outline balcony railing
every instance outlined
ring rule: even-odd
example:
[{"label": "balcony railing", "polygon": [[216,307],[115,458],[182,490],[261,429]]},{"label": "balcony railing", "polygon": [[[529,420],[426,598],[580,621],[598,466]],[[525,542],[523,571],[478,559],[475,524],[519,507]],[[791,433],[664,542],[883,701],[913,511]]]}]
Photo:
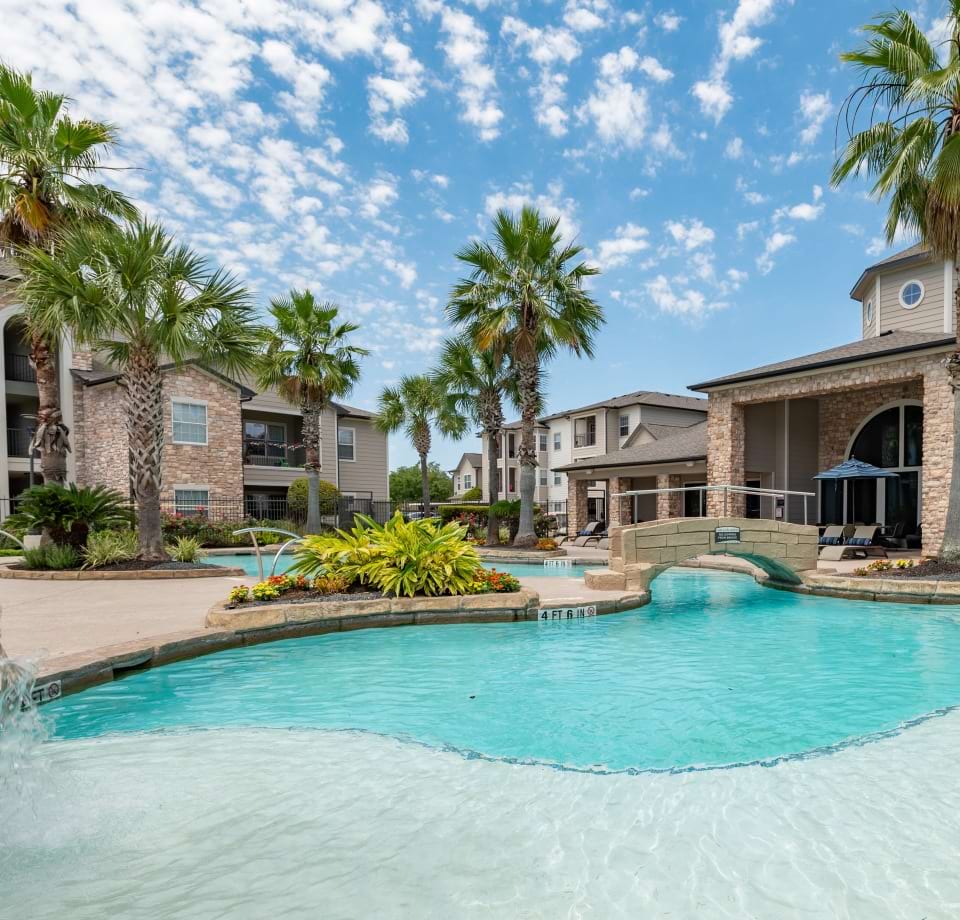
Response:
[{"label": "balcony railing", "polygon": [[29,449],[31,438],[31,432],[23,429],[7,429],[7,451],[8,457],[17,458],[27,458],[31,455]]},{"label": "balcony railing", "polygon": [[580,434],[575,434],[574,443],[575,448],[580,448],[584,447],[595,446],[596,442],[596,433],[582,433]]},{"label": "balcony railing", "polygon": [[6,353],[4,357],[5,365],[5,375],[7,380],[26,382],[36,382],[36,374],[28,356],[22,354]]},{"label": "balcony railing", "polygon": [[302,445],[291,445],[281,442],[267,441],[263,439],[244,438],[244,464],[250,466],[278,468],[302,468],[305,463],[305,450]]}]

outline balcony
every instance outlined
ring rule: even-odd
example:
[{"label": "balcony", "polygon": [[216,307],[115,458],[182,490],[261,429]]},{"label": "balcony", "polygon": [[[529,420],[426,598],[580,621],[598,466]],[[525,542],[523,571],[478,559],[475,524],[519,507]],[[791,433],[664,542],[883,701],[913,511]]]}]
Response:
[{"label": "balcony", "polygon": [[36,376],[35,371],[27,355],[13,353],[7,353],[4,355],[5,367],[5,375],[7,380],[34,383],[36,382]]},{"label": "balcony", "polygon": [[588,433],[579,433],[575,434],[574,443],[575,448],[581,448],[595,446],[596,444],[596,432],[590,432]]},{"label": "balcony", "polygon": [[7,429],[7,453],[9,458],[29,458],[30,454],[29,446],[31,439],[31,432],[24,429]]},{"label": "balcony", "polygon": [[302,445],[293,445],[260,439],[245,438],[243,444],[244,464],[248,466],[271,468],[288,468],[303,469],[305,462],[305,450]]}]

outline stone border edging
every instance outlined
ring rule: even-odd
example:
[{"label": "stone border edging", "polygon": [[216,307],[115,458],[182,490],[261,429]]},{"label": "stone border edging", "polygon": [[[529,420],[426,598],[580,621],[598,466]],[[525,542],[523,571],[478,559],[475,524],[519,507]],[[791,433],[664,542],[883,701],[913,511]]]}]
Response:
[{"label": "stone border edging", "polygon": [[[207,629],[176,633],[50,658],[40,669],[35,684],[38,689],[57,681],[61,683],[55,696],[43,697],[43,702],[121,678],[130,673],[235,648],[262,643],[356,629],[412,625],[537,621],[540,608],[540,596],[528,590],[515,593],[478,595],[449,598],[387,598],[376,600],[314,604],[274,604],[230,611],[223,602],[210,608]],[[549,608],[595,606],[599,615],[626,611],[649,603],[650,595],[626,594],[617,599],[586,600],[582,598],[549,599]],[[309,618],[304,608],[327,607],[324,616]],[[259,614],[240,618],[238,614]]]},{"label": "stone border edging", "polygon": [[960,603],[960,581],[855,577],[810,572],[802,574],[804,585],[792,587],[796,592],[855,600],[883,601],[900,603],[956,605]]},{"label": "stone border edging", "polygon": [[243,569],[236,567],[225,567],[202,569],[158,569],[101,571],[93,570],[21,570],[13,569],[8,565],[0,565],[0,579],[51,580],[150,580],[180,578],[247,577]]}]

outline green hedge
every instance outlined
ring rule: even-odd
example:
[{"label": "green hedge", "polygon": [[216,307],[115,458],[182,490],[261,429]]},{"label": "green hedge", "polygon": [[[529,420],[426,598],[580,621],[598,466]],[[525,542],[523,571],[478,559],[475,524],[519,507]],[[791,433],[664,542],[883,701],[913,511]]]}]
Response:
[{"label": "green hedge", "polygon": [[[307,514],[308,492],[308,480],[304,477],[295,480],[289,485],[287,495],[288,510],[292,514],[303,516]],[[340,492],[336,485],[320,478],[319,483],[319,497],[321,514],[331,514],[336,512]]]},{"label": "green hedge", "polygon": [[441,521],[445,524],[465,514],[474,515],[477,526],[485,526],[487,521],[488,507],[484,505],[468,504],[464,505],[458,504],[444,504],[439,506],[439,514]]}]

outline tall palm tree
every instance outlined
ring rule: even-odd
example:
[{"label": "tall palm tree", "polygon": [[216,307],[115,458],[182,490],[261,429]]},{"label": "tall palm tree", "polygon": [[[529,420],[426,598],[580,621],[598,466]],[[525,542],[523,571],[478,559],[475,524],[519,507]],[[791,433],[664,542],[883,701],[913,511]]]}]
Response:
[{"label": "tall palm tree", "polygon": [[404,375],[396,386],[384,388],[380,395],[375,424],[384,433],[391,434],[403,429],[418,453],[422,488],[421,492],[424,512],[428,513],[430,506],[430,491],[428,457],[431,446],[433,428],[445,437],[458,438],[463,436],[467,427],[467,420],[458,410],[454,398],[444,390],[433,377],[426,375]]},{"label": "tall palm tree", "polygon": [[[499,436],[504,423],[503,396],[507,395],[513,403],[517,403],[516,381],[513,369],[503,355],[498,356],[493,350],[478,352],[469,338],[461,336],[447,340],[444,344],[434,376],[440,386],[452,396],[458,409],[480,427],[487,441],[487,455],[484,459],[491,505],[497,500],[499,488],[498,476]],[[499,523],[491,509],[487,519],[487,545],[499,544]]]},{"label": "tall palm tree", "polygon": [[[841,60],[854,65],[861,75],[861,85],[846,98],[840,120],[849,138],[834,165],[831,180],[834,187],[855,176],[866,175],[875,180],[871,191],[876,198],[889,200],[885,231],[889,244],[902,229],[917,235],[940,258],[953,260],[958,275],[954,298],[954,329],[960,336],[960,0],[948,0],[948,40],[942,58],[907,11],[895,11],[862,28],[869,38],[863,47],[841,55]],[[960,339],[946,365],[954,394],[954,459],[942,557],[960,560]]]},{"label": "tall palm tree", "polygon": [[322,413],[329,408],[332,399],[347,397],[361,376],[359,358],[369,353],[366,349],[347,343],[348,336],[360,328],[356,323],[338,322],[339,306],[330,302],[318,303],[311,292],[292,290],[288,297],[273,298],[269,311],[275,325],[267,334],[266,344],[257,369],[258,383],[264,387],[276,387],[284,398],[300,408],[308,489],[307,531],[311,533],[320,532],[319,478],[322,466],[320,449]]},{"label": "tall palm tree", "polygon": [[[84,119],[75,121],[66,114],[66,96],[34,89],[30,76],[0,64],[0,251],[16,253],[20,247],[33,244],[51,248],[57,233],[70,224],[85,221],[94,222],[116,217],[134,219],[137,210],[123,194],[90,180],[100,168],[101,156],[116,142],[112,126]],[[41,469],[46,482],[64,482],[66,475],[66,456],[70,445],[60,406],[56,356],[60,345],[60,330],[52,329],[41,335],[28,309],[24,317],[38,389],[38,414],[33,446],[40,451]]]},{"label": "tall palm tree", "polygon": [[479,352],[491,350],[498,356],[508,355],[516,373],[522,427],[519,451],[521,511],[519,529],[513,545],[530,546],[536,543],[533,500],[536,483],[537,453],[535,435],[536,417],[542,401],[542,365],[563,349],[592,358],[595,334],[604,321],[603,310],[584,288],[585,280],[600,270],[577,259],[583,247],[562,243],[558,229],[559,219],[543,218],[535,208],[524,207],[518,217],[501,209],[494,219],[492,242],[473,242],[459,251],[456,257],[470,268],[470,274],[454,286],[446,313],[451,321],[463,327]]},{"label": "tall palm tree", "polygon": [[220,270],[210,271],[203,260],[185,246],[177,245],[159,225],[141,221],[121,227],[75,227],[63,233],[53,254],[40,247],[30,247],[20,256],[24,277],[20,290],[41,330],[67,328],[78,340],[104,352],[121,372],[120,384],[124,392],[131,470],[131,489],[138,509],[139,557],[146,561],[165,560],[160,517],[164,404],[161,360],[179,364],[192,357],[235,375],[253,367],[261,338],[250,294],[232,277]]}]

